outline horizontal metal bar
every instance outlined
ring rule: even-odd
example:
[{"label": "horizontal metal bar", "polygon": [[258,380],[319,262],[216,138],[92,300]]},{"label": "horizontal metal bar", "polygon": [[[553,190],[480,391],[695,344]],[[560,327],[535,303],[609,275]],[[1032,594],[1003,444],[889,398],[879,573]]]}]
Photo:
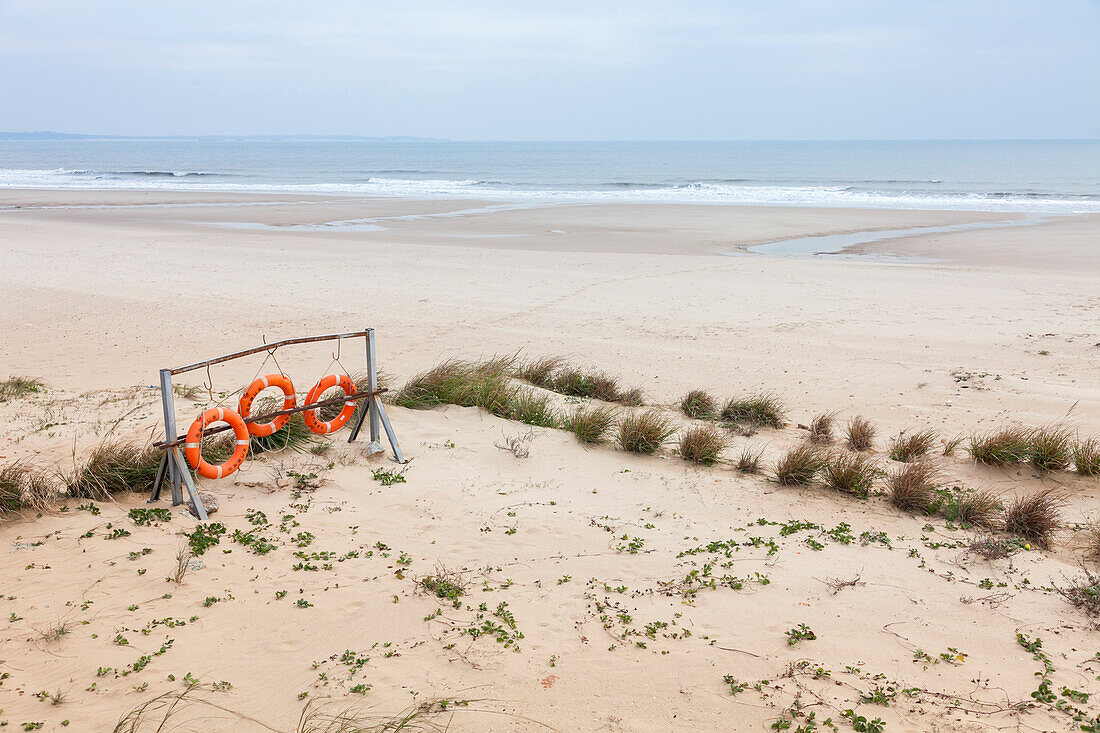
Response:
[{"label": "horizontal metal bar", "polygon": [[287,339],[228,354],[211,359],[168,370],[171,375],[175,375],[192,371],[238,358],[266,351],[272,351],[283,346],[351,338],[364,337],[368,335],[369,330],[309,337]]},{"label": "horizontal metal bar", "polygon": [[[372,391],[360,392],[353,394],[312,403],[302,406],[256,416],[251,416],[242,420],[246,424],[265,422],[276,417],[309,411],[322,407],[341,404],[350,401],[358,401],[364,398],[372,398],[387,392],[388,388],[380,388]],[[180,445],[186,442],[186,434],[178,436],[175,441],[162,441],[153,443],[153,447],[164,449]],[[201,438],[227,431],[233,429],[228,424],[218,427],[205,429],[199,438]]]}]

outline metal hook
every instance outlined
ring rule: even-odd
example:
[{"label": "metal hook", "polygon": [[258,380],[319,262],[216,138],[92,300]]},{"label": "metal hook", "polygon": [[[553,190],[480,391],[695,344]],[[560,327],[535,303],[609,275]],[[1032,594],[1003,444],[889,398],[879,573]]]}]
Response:
[{"label": "metal hook", "polygon": [[339,336],[337,339],[337,351],[333,355],[333,360],[339,362],[342,351],[342,344],[343,336]]},{"label": "metal hook", "polygon": [[209,360],[206,364],[207,378],[207,388],[209,399],[212,403],[214,400],[212,389],[213,384]]}]

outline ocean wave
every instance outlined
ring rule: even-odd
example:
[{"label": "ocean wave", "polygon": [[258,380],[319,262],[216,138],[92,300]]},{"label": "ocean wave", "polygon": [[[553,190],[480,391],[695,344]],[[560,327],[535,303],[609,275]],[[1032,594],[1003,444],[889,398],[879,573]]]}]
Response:
[{"label": "ocean wave", "polygon": [[372,176],[366,181],[281,183],[250,181],[246,183],[217,179],[226,174],[197,171],[113,171],[0,169],[0,188],[185,190],[215,192],[280,192],[435,198],[478,198],[503,201],[514,200],[600,202],[639,202],[805,206],[858,208],[943,209],[1067,213],[1100,212],[1100,195],[1047,193],[1034,191],[915,191],[856,186],[847,181],[832,182],[828,185],[779,185],[740,180],[736,182],[638,183],[615,181],[597,184],[514,184],[506,181],[472,178],[454,180],[443,178],[424,179]]},{"label": "ocean wave", "polygon": [[166,177],[177,178],[215,176],[220,177],[224,176],[228,177],[234,175],[225,173],[202,171],[141,170],[106,170],[84,169],[56,169],[54,170],[0,170],[0,176],[6,173],[11,174],[28,174],[32,177],[53,174],[58,174],[62,176],[73,176],[94,178],[113,177]]}]

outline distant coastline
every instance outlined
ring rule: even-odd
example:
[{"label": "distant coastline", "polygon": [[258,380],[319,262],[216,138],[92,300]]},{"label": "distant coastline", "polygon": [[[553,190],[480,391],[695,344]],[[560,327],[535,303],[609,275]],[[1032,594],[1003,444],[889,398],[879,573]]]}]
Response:
[{"label": "distant coastline", "polygon": [[137,141],[365,141],[388,142],[446,142],[444,138],[429,138],[409,136],[388,136],[378,137],[351,135],[311,135],[301,134],[279,135],[176,135],[154,136],[91,134],[81,133],[68,133],[52,131],[0,131],[0,140],[17,141],[60,141],[69,140],[90,141],[99,140],[122,141],[130,140]]}]

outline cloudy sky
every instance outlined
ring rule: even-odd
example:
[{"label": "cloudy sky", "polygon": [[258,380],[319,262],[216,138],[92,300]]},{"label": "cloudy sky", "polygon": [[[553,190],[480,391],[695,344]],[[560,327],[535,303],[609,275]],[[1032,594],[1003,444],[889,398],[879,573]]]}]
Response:
[{"label": "cloudy sky", "polygon": [[836,0],[725,2],[482,1],[450,2],[323,0],[283,2],[248,0],[71,0],[0,0],[0,130],[48,130],[110,134],[359,134],[502,140],[984,138],[1100,137],[1100,1]]}]

